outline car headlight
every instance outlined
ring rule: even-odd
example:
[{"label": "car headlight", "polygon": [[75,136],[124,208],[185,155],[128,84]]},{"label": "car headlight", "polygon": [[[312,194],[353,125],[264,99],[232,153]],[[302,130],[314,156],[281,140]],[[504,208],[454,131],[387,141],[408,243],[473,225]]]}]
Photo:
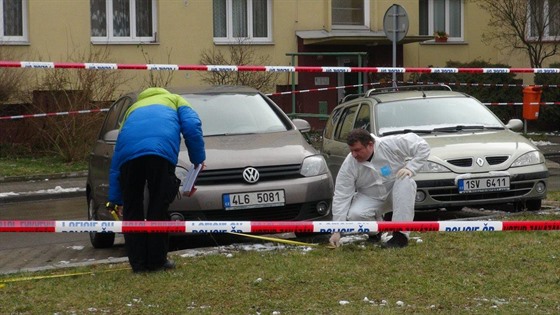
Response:
[{"label": "car headlight", "polygon": [[314,155],[308,157],[304,159],[301,167],[300,174],[306,177],[315,176],[327,173],[328,171],[327,165],[325,160],[324,160],[323,156],[319,155]]},{"label": "car headlight", "polygon": [[532,151],[522,155],[515,160],[511,166],[512,167],[517,167],[531,165],[544,163],[545,159],[543,154],[539,151]]},{"label": "car headlight", "polygon": [[419,172],[422,173],[436,173],[451,172],[448,168],[440,164],[434,162],[428,161],[424,164],[424,165],[420,170]]}]

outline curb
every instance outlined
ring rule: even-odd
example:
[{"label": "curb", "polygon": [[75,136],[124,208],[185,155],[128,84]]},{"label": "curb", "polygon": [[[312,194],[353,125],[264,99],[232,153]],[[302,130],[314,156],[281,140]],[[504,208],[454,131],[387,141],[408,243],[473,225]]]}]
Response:
[{"label": "curb", "polygon": [[39,180],[47,178],[50,179],[61,179],[68,178],[83,177],[87,177],[88,171],[87,170],[83,171],[66,173],[44,174],[38,174],[22,176],[0,176],[0,183],[16,182],[36,180]]},{"label": "curb", "polygon": [[7,203],[12,203],[26,201],[34,201],[45,200],[60,199],[78,197],[86,197],[86,191],[84,187],[78,191],[67,192],[53,193],[20,193],[16,195],[4,197],[0,198],[0,204]]}]

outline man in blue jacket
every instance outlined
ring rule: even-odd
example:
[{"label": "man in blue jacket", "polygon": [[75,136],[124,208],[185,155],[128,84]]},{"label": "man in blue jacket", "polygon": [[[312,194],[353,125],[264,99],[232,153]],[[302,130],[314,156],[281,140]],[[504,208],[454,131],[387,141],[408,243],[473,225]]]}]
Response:
[{"label": "man in blue jacket", "polygon": [[[183,135],[191,163],[197,165],[203,163],[206,157],[200,118],[185,99],[162,88],[148,88],[139,94],[137,101],[128,109],[123,120],[111,164],[109,190],[109,204],[123,206],[123,221],[164,221],[169,219],[167,211],[170,203],[174,200],[178,190],[178,182],[175,172],[179,151],[181,135]],[[167,259],[168,245],[168,233],[125,233],[125,244],[130,264],[134,272],[143,272],[174,268],[174,263]],[[144,192],[145,187],[149,190],[146,215],[144,211]]]}]

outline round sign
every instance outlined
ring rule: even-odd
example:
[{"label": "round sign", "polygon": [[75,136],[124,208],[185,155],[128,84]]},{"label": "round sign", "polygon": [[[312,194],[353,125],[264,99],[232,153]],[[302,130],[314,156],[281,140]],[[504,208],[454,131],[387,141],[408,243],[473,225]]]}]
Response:
[{"label": "round sign", "polygon": [[409,22],[407,13],[405,9],[401,6],[397,4],[393,4],[385,13],[383,23],[384,31],[388,39],[392,41],[401,41],[406,35],[408,31],[409,26]]}]

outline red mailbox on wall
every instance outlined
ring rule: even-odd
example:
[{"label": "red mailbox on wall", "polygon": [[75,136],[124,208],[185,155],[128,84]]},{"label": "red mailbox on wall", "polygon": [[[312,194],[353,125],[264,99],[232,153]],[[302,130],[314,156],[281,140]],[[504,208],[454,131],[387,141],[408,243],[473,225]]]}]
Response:
[{"label": "red mailbox on wall", "polygon": [[540,106],[538,103],[540,103],[541,96],[542,92],[542,87],[536,86],[528,86],[523,88],[523,118],[527,120],[534,120],[538,119]]}]

